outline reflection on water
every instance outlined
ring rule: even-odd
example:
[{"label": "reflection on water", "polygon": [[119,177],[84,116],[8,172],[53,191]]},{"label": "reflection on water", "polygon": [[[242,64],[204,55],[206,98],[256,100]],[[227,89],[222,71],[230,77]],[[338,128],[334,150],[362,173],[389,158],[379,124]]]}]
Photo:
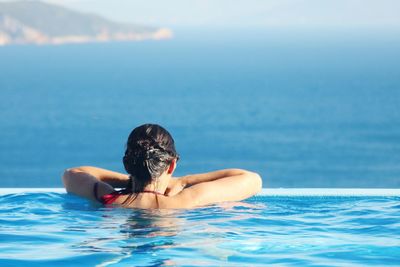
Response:
[{"label": "reflection on water", "polygon": [[[175,243],[174,237],[179,233],[181,225],[185,224],[185,219],[179,216],[183,211],[163,210],[151,210],[129,209],[114,207],[100,208],[95,212],[101,214],[101,221],[99,221],[97,226],[100,231],[113,231],[106,238],[103,234],[83,240],[72,247],[81,252],[105,252],[118,253],[115,257],[109,258],[97,266],[107,266],[127,261],[130,262],[148,262],[149,266],[163,266],[176,265],[170,257],[157,256],[164,250],[178,246],[179,244]],[[67,230],[72,230],[69,226]]]},{"label": "reflection on water", "polygon": [[179,218],[175,215],[178,215],[179,211],[163,210],[134,210],[125,223],[121,225],[121,232],[126,233],[130,237],[143,237],[166,236],[174,236],[178,232],[180,224],[183,224],[183,218]]}]

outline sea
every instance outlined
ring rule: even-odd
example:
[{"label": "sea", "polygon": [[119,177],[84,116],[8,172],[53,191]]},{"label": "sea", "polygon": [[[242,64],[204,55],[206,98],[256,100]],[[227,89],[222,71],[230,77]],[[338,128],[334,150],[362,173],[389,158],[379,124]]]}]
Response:
[{"label": "sea", "polygon": [[262,175],[264,188],[322,188],[400,188],[400,30],[318,29],[300,30],[258,29],[217,30],[213,29],[179,29],[172,40],[58,45],[20,45],[0,47],[0,187],[62,187],[61,176],[65,168],[83,165],[91,165],[123,172],[122,158],[127,137],[132,129],[144,123],[157,123],[169,130],[174,137],[181,158],[175,176],[204,172],[225,168],[241,168],[254,171]]}]

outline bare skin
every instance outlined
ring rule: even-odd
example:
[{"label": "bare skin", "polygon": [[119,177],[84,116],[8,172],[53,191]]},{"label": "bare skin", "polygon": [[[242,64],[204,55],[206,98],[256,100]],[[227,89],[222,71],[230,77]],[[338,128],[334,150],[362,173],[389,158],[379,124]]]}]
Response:
[{"label": "bare skin", "polygon": [[[129,208],[135,208],[152,209],[156,208],[167,209],[185,209],[223,202],[230,201],[239,201],[252,196],[261,190],[262,186],[262,181],[260,176],[256,173],[240,169],[227,169],[199,174],[189,175],[177,178],[171,177],[176,167],[176,161],[173,161],[162,175],[146,186],[145,190],[155,191],[161,193],[162,195],[150,193],[138,193],[134,200],[124,203],[128,198],[133,199],[131,195],[120,195],[114,203]],[[97,192],[99,197],[114,192],[116,188],[126,188],[129,179],[128,175],[100,168],[87,166],[66,169],[62,178],[65,187],[68,193],[72,193],[90,200],[96,201],[93,191],[94,184],[98,181],[98,187]]]}]

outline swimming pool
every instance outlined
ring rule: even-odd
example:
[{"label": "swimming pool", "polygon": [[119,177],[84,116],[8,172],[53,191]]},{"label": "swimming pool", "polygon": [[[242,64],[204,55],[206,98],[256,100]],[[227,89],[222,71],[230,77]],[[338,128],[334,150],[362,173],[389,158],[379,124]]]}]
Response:
[{"label": "swimming pool", "polygon": [[383,190],[344,189],[287,189],[265,190],[259,195],[240,203],[229,203],[191,210],[149,211],[104,207],[65,193],[63,189],[0,189],[0,266],[213,266],[259,266],[268,265],[291,266],[335,266],[400,265],[400,189]]}]

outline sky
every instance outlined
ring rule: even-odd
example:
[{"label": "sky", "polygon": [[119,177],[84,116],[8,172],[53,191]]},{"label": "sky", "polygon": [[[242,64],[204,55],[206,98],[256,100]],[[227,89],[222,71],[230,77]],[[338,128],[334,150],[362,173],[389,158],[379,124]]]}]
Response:
[{"label": "sky", "polygon": [[[294,28],[378,28],[400,29],[400,0],[395,0],[41,0],[45,2],[61,5],[81,12],[98,14],[115,21],[161,27],[178,28],[190,28],[194,27],[230,29],[245,28],[275,28],[279,27]],[[0,0],[0,2],[11,1],[13,0]]]},{"label": "sky", "polygon": [[215,28],[244,28],[251,27],[255,28],[272,27],[294,27],[317,28],[325,27],[336,28],[400,28],[400,0],[394,0],[167,0],[49,0],[45,1],[58,4],[85,12],[96,13],[116,21],[175,28],[196,27]]}]

